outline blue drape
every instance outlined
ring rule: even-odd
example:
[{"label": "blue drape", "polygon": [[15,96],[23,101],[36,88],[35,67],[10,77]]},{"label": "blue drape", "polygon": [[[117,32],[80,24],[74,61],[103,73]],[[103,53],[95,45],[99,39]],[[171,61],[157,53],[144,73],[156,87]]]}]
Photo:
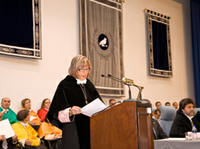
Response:
[{"label": "blue drape", "polygon": [[191,19],[191,27],[192,41],[192,45],[193,63],[193,67],[194,81],[195,97],[195,101],[196,107],[200,107],[200,0],[190,0]]},{"label": "blue drape", "polygon": [[167,41],[167,35],[166,26],[165,24],[154,21],[152,21],[152,27],[153,43],[153,50],[154,64],[154,68],[162,70],[169,70],[168,60],[168,56]]},{"label": "blue drape", "polygon": [[1,20],[0,27],[0,43],[12,46],[15,46],[29,48],[33,48],[33,40],[34,42],[33,35],[33,25],[32,0],[1,0],[0,3],[0,22]]}]

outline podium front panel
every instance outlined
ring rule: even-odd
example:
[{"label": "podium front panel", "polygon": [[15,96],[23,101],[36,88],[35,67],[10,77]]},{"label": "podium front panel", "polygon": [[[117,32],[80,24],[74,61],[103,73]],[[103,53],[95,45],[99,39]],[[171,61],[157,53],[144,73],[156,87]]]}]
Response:
[{"label": "podium front panel", "polygon": [[122,103],[118,105],[111,107],[111,108],[91,117],[90,120],[90,124],[91,144],[91,149],[137,149],[138,147],[137,125],[136,104],[135,102],[134,102],[125,102],[127,103]]},{"label": "podium front panel", "polygon": [[114,106],[109,109],[95,115],[90,118],[90,127],[91,145],[91,149],[153,149],[153,142],[152,121],[152,115],[148,111],[149,107],[151,110],[151,105],[147,104],[142,104],[134,102],[125,102]]}]

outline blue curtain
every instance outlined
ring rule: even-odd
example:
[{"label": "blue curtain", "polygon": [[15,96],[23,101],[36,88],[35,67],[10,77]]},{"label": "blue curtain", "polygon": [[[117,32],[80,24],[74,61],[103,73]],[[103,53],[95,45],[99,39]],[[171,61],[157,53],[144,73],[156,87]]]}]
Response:
[{"label": "blue curtain", "polygon": [[30,48],[33,48],[33,40],[34,42],[33,35],[33,27],[32,0],[1,0],[0,3],[0,22],[1,20],[0,27],[0,43],[3,44],[14,46]]},{"label": "blue curtain", "polygon": [[152,21],[152,27],[153,43],[153,52],[154,64],[154,68],[162,70],[169,70],[168,60],[168,56],[167,41],[167,35],[166,26],[165,24],[154,21]]},{"label": "blue curtain", "polygon": [[196,107],[200,107],[200,0],[190,0],[191,19],[191,25],[192,43],[192,47],[193,61],[194,81],[195,97],[195,101]]}]

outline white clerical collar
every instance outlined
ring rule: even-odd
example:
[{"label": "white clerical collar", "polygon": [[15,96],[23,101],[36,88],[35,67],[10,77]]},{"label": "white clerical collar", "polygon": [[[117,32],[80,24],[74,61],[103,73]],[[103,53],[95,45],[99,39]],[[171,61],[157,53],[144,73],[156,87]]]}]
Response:
[{"label": "white clerical collar", "polygon": [[86,84],[87,80],[88,79],[86,79],[82,81],[80,81],[80,80],[76,78],[77,82],[77,84]]},{"label": "white clerical collar", "polygon": [[191,116],[191,117],[184,113],[185,116],[191,121],[194,116]]},{"label": "white clerical collar", "polygon": [[21,121],[18,122],[21,123],[22,126],[24,127],[28,126],[28,123],[24,123]]}]

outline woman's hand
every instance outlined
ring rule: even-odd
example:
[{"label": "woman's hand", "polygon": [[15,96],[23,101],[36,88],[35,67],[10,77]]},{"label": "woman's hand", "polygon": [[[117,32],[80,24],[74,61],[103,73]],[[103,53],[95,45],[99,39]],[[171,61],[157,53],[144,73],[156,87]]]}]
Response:
[{"label": "woman's hand", "polygon": [[29,140],[28,138],[25,142],[26,145],[31,146],[31,143],[33,142],[29,141]]},{"label": "woman's hand", "polygon": [[56,138],[62,138],[62,134],[59,134],[54,137]]},{"label": "woman's hand", "polygon": [[17,135],[14,135],[12,138],[13,143],[14,142],[17,142],[18,138]]},{"label": "woman's hand", "polygon": [[82,113],[81,110],[81,108],[77,106],[73,106],[70,111],[70,114],[73,115],[77,115]]},{"label": "woman's hand", "polygon": [[35,125],[37,123],[35,122],[29,122],[31,121],[27,122],[31,125]]}]

